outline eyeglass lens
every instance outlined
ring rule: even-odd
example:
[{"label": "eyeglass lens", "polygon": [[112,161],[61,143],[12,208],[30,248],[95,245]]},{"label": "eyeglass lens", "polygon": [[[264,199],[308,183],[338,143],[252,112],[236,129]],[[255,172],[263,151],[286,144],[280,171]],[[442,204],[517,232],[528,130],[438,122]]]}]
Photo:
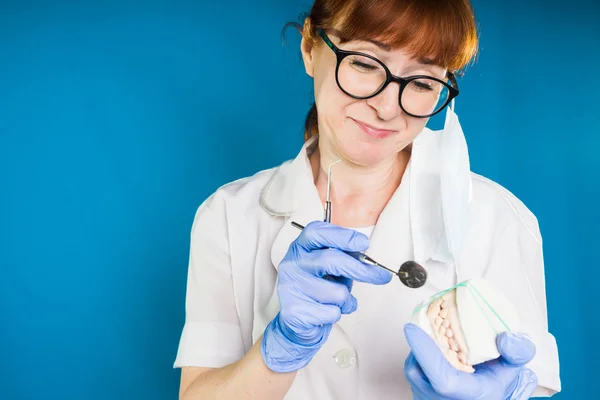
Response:
[{"label": "eyeglass lens", "polygon": [[[340,63],[337,76],[339,84],[344,91],[356,97],[368,97],[374,94],[386,83],[386,71],[382,64],[370,58],[358,55],[348,55]],[[445,105],[450,93],[448,87],[441,82],[433,79],[419,78],[409,82],[403,91],[400,100],[402,106],[406,112],[418,116],[427,116],[438,111]]]}]

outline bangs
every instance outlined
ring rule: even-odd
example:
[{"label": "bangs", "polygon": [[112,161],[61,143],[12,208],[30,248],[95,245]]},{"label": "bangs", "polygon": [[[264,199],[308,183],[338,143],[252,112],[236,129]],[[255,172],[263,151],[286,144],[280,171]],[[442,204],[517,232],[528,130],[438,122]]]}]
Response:
[{"label": "bangs", "polygon": [[473,11],[467,0],[442,1],[436,0],[339,0],[330,2],[339,4],[331,9],[328,18],[324,18],[322,26],[325,30],[334,29],[339,32],[343,43],[355,40],[376,40],[396,49],[401,49],[414,58],[443,67],[456,74],[470,63],[477,53],[478,40]]}]

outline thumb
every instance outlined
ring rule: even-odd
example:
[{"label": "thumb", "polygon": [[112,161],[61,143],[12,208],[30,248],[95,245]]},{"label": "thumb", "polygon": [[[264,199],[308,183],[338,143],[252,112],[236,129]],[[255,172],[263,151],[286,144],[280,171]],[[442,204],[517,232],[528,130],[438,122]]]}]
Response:
[{"label": "thumb", "polygon": [[503,359],[503,363],[508,366],[520,367],[530,362],[534,357],[536,353],[536,348],[534,343],[524,334],[512,332],[504,332],[497,336],[497,347]]},{"label": "thumb", "polygon": [[524,365],[533,359],[536,351],[535,345],[526,335],[513,332],[503,332],[497,336],[496,344],[501,357],[484,364],[488,366],[475,371],[490,380],[490,388],[494,387],[493,383],[501,385],[506,398],[513,399],[520,399],[529,397],[511,397],[515,394],[530,390],[529,377],[525,375],[521,376],[525,370]]},{"label": "thumb", "polygon": [[433,339],[424,331],[419,327],[412,323],[407,323],[404,328],[406,338],[414,358],[429,382],[435,388],[442,387],[449,382],[458,371],[453,368],[446,359]]}]

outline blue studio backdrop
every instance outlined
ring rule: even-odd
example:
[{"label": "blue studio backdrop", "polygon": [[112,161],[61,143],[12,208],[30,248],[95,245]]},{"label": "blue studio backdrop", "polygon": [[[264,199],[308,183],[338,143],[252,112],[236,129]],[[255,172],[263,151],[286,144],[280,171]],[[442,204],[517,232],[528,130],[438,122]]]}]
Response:
[{"label": "blue studio backdrop", "polygon": [[[299,56],[299,35],[290,28],[287,45],[282,46],[281,28],[310,9],[310,0],[204,1],[12,1],[0,1],[0,377],[0,399],[172,399],[177,397],[179,371],[172,368],[184,319],[184,299],[191,223],[198,205],[222,184],[273,166],[295,156],[303,141],[303,119],[311,103],[312,90]],[[551,0],[478,1],[474,2],[481,35],[481,51],[477,62],[460,82],[462,92],[456,107],[469,143],[473,170],[498,182],[517,195],[538,216],[544,240],[550,330],[558,340],[563,390],[557,399],[593,399],[600,390],[596,286],[600,276],[595,250],[600,217],[597,204],[600,163],[597,153],[600,131],[598,104],[600,52],[600,6],[596,0],[567,2]]]}]

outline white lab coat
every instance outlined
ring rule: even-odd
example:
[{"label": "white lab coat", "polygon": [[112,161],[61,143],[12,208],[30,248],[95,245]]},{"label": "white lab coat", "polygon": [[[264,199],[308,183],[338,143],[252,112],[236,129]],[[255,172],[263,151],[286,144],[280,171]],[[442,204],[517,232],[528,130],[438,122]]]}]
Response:
[{"label": "white lab coat", "polygon": [[[498,184],[472,173],[472,199],[469,206],[465,237],[457,268],[447,250],[439,193],[435,190],[417,204],[411,204],[410,181],[426,175],[431,180],[438,158],[436,141],[432,139],[429,160],[422,163],[428,171],[417,171],[410,161],[400,186],[382,213],[372,233],[368,254],[386,266],[398,268],[405,260],[416,260],[428,270],[428,282],[420,289],[408,289],[396,278],[386,285],[376,286],[355,282],[352,292],[358,301],[358,310],[350,315],[344,315],[332,330],[329,338],[309,365],[299,372],[286,398],[290,400],[324,399],[395,399],[410,399],[412,394],[403,373],[404,362],[410,350],[404,336],[403,329],[416,305],[428,297],[463,280],[482,276],[488,279],[518,307],[522,323],[521,330],[528,333],[536,343],[537,355],[529,365],[538,376],[539,386],[536,395],[551,395],[560,390],[558,353],[555,339],[548,331],[541,236],[535,216],[512,194]],[[303,225],[323,218],[323,207],[315,187],[308,157],[317,142],[315,137],[306,143],[296,158],[276,167],[228,184],[220,188],[199,207],[193,222],[186,303],[186,317],[175,366],[220,367],[240,359],[260,336],[279,308],[276,290],[277,268],[291,242],[301,233],[289,223],[293,220]],[[421,135],[435,136],[426,129]]]}]

